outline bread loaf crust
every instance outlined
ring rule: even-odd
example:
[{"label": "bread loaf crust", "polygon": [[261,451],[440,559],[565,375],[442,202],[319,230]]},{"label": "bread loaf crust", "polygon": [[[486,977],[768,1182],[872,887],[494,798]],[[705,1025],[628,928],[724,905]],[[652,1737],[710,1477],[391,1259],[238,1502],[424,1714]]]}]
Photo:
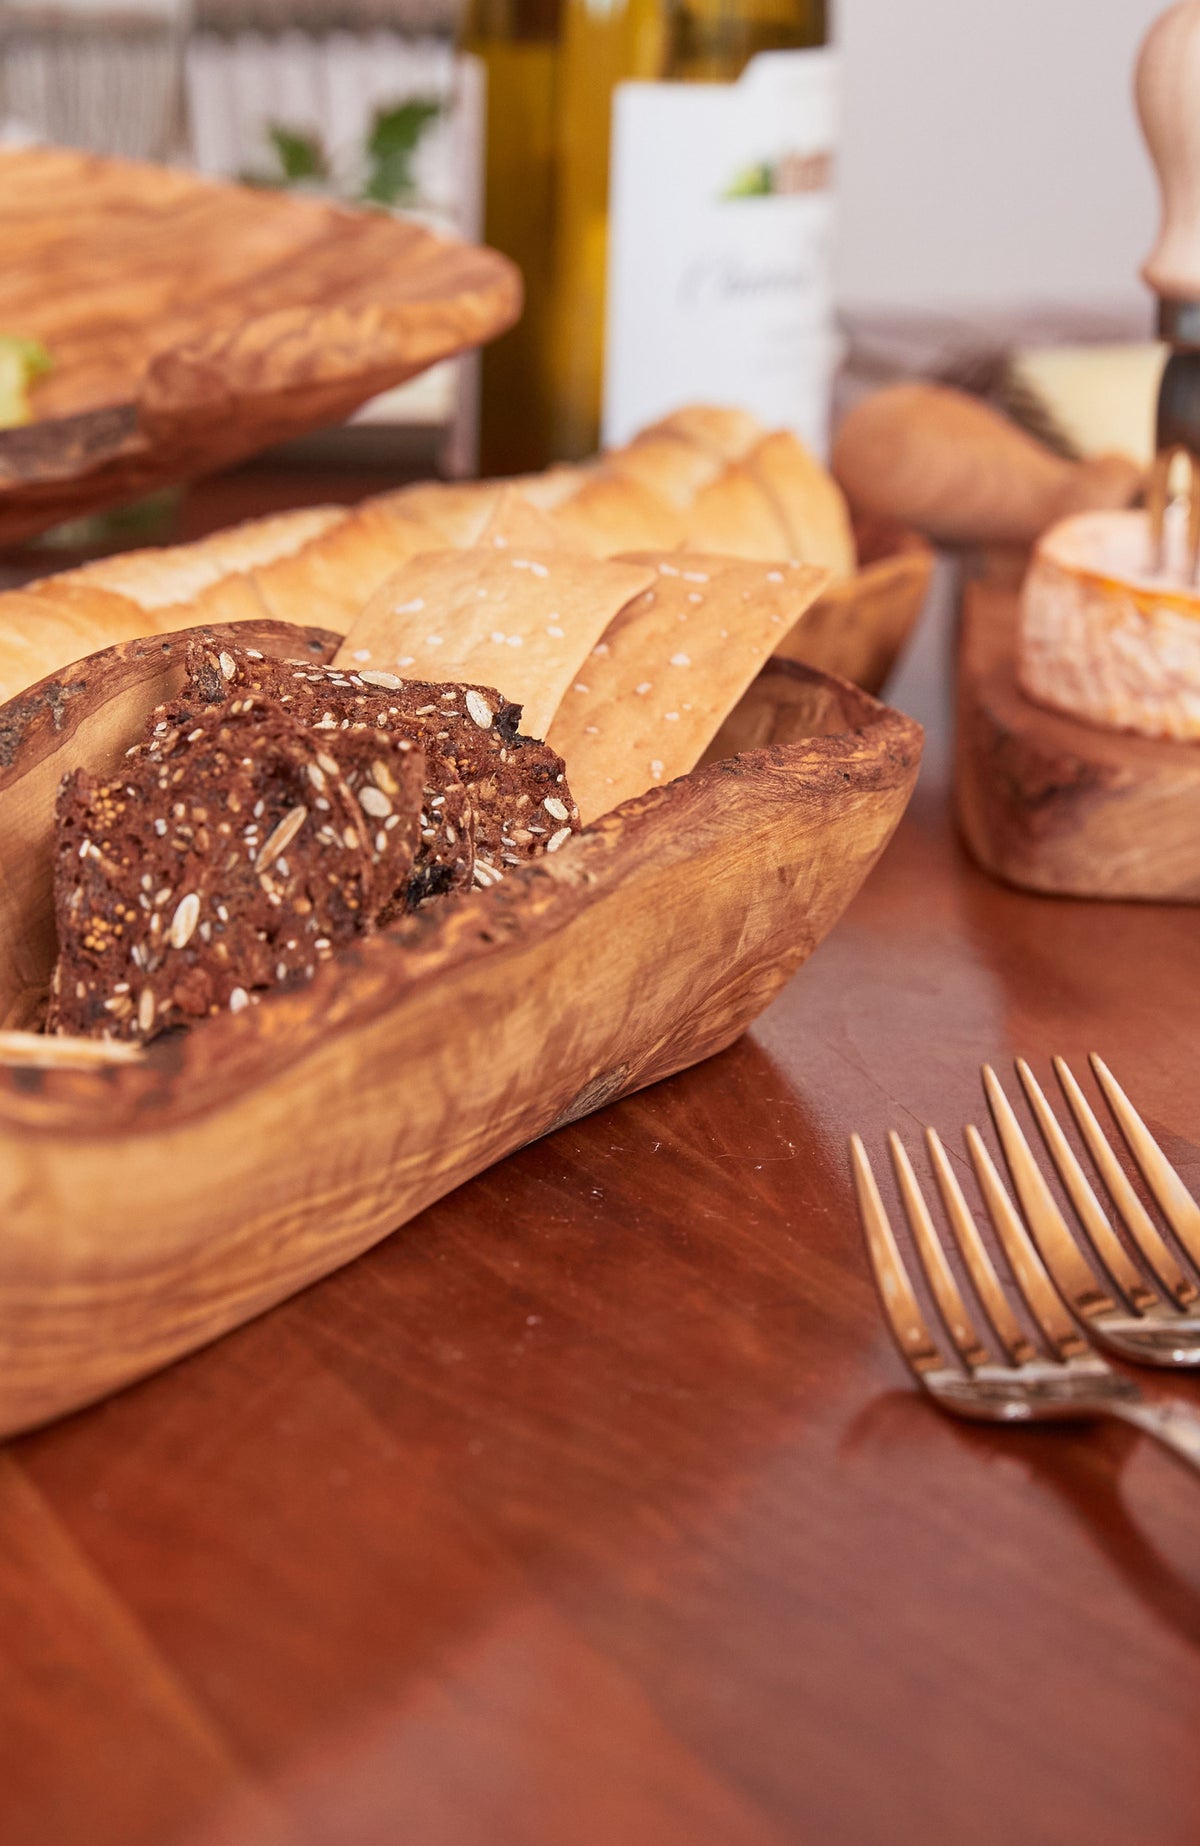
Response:
[{"label": "bread loaf crust", "polygon": [[792,559],[827,567],[836,580],[853,572],[854,554],[846,505],[834,481],[788,432],[767,432],[744,411],[691,405],[642,433],[628,446],[584,466],[560,466],[511,482],[425,483],[376,496],[357,508],[313,507],[251,521],[190,544],[123,554],[0,596],[0,702],[81,658],[115,643],[194,625],[272,619],[345,631],[384,583],[410,559],[429,551],[552,539],[559,547],[603,558],[634,550],[686,549],[766,561]]}]

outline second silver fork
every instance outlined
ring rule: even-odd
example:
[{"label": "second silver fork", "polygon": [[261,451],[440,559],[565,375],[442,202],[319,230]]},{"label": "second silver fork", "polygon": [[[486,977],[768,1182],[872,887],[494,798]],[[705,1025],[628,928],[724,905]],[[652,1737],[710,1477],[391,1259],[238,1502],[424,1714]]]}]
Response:
[{"label": "second silver fork", "polygon": [[961,1417],[1003,1424],[1115,1417],[1154,1437],[1200,1474],[1200,1421],[1188,1406],[1149,1403],[1129,1379],[1116,1372],[1088,1342],[1060,1298],[975,1128],[966,1128],[967,1146],[989,1217],[1007,1257],[1015,1287],[1038,1333],[1033,1341],[1016,1318],[935,1130],[926,1130],[927,1145],[952,1234],[985,1317],[986,1334],[979,1333],[962,1296],[903,1144],[894,1133],[888,1142],[922,1270],[953,1349],[949,1360],[920,1306],[885,1211],[863,1142],[856,1134],[851,1142],[855,1179],[866,1242],[885,1315],[902,1356],[917,1382],[944,1410]]},{"label": "second silver fork", "polygon": [[[1055,1057],[1054,1068],[1082,1138],[1140,1261],[1135,1261],[1115,1231],[1028,1063],[1018,1058],[1017,1072],[1042,1136],[1080,1226],[1079,1236],[1069,1227],[1038,1165],[995,1071],[983,1066],[985,1092],[1022,1210],[1044,1262],[1067,1306],[1096,1343],[1131,1362],[1163,1367],[1200,1366],[1200,1290],[1143,1206],[1067,1063]],[[1093,1071],[1139,1169],[1180,1246],[1191,1262],[1200,1264],[1200,1210],[1102,1059],[1091,1057]]]}]

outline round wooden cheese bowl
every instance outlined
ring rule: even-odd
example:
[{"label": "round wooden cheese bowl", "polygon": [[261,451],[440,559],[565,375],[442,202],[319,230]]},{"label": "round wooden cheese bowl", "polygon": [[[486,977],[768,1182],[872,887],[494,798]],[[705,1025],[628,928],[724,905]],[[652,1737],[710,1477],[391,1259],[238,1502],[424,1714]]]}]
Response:
[{"label": "round wooden cheese bowl", "polygon": [[[35,1035],[55,954],[51,896],[52,813],[61,776],[76,766],[115,767],[153,706],[181,685],[184,637],[177,635],[132,642],[91,657],[0,708],[0,1076],[0,1433],[12,1433],[103,1395],[215,1337],[342,1264],[463,1181],[535,1137],[722,1049],[744,1030],[833,927],[892,835],[914,786],[921,728],[853,687],[789,662],[771,661],[746,704],[762,747],[712,764],[615,809],[550,857],[486,891],[430,909],[336,957],[310,985],[111,1062],[56,1065],[61,1042]],[[241,622],[237,641],[328,660],[339,639],[328,632]]]},{"label": "round wooden cheese bowl", "polygon": [[[955,795],[960,828],[972,855],[985,870],[1015,886],[1043,894],[1115,901],[1200,903],[1200,744],[1171,737],[1136,735],[1036,701],[1022,684],[1021,612],[1016,591],[1001,581],[983,581],[966,585],[958,654]],[[1078,637],[1073,651],[1064,655],[1066,684],[1082,683]],[[1157,714],[1173,707],[1160,695],[1146,704]]]}]

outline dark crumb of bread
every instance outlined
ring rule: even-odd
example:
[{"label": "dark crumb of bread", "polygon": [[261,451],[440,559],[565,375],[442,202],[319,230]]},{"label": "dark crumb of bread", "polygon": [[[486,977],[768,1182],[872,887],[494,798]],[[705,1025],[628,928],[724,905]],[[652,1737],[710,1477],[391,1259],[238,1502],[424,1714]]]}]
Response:
[{"label": "dark crumb of bread", "polygon": [[323,960],[405,900],[412,872],[425,776],[423,754],[407,741],[378,737],[369,755],[359,741],[339,762],[318,736],[265,699],[248,694],[178,725],[156,713],[149,742],[132,750],[118,773],[102,778],[76,770],[59,791],[54,902],[59,946],[48,1025],[51,1031],[147,1040],[169,1027],[245,1006],[266,990],[310,980]]},{"label": "dark crumb of bread", "polygon": [[[171,711],[176,718],[225,700],[238,691],[256,692],[276,703],[299,724],[328,733],[331,739],[365,728],[418,742],[412,730],[379,723],[375,710],[367,722],[358,711],[338,714],[338,721],[326,723],[327,705],[312,695],[308,674],[326,671],[307,661],[270,659],[254,649],[228,644],[218,647],[198,636],[188,644],[186,685]],[[420,837],[408,898],[410,908],[432,896],[470,888],[473,880],[475,853],[474,817],[462,778],[439,754],[427,752],[427,777],[422,810]]]},{"label": "dark crumb of bread", "polygon": [[520,734],[521,708],[490,687],[404,680],[387,673],[264,658],[257,650],[228,646],[217,648],[200,638],[188,646],[188,684],[182,697],[200,704],[229,695],[230,688],[247,688],[269,696],[305,725],[331,733],[367,728],[409,737],[426,751],[429,780],[443,790],[463,787],[474,821],[474,881],[485,886],[545,851],[554,850],[579,827],[578,810],[570,792],[562,759],[543,742]]}]

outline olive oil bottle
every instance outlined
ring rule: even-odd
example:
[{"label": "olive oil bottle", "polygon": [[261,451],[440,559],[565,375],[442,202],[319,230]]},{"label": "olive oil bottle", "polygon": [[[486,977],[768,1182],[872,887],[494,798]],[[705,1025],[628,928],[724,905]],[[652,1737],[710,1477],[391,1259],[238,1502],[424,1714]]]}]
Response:
[{"label": "olive oil bottle", "polygon": [[590,454],[601,437],[623,441],[634,428],[690,398],[739,403],[818,442],[833,353],[829,256],[832,214],[831,173],[836,109],[825,0],[469,0],[462,47],[483,62],[486,78],[484,236],[520,264],[527,302],[521,323],[483,353],[479,443],[484,473],[512,473]]}]

